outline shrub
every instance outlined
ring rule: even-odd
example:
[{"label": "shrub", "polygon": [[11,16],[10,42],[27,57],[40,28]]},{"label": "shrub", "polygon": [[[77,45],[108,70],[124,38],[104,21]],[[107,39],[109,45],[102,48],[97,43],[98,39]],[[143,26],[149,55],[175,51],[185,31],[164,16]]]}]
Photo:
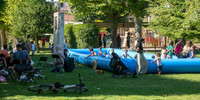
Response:
[{"label": "shrub", "polygon": [[69,48],[88,48],[90,46],[94,47],[98,47],[98,41],[97,43],[98,33],[100,29],[100,27],[96,25],[88,24],[80,24],[78,25],[65,25],[65,37],[67,37],[68,41]]},{"label": "shrub", "polygon": [[76,38],[73,32],[73,25],[65,25],[64,34],[64,36],[67,40],[68,48],[77,48],[77,45]]}]

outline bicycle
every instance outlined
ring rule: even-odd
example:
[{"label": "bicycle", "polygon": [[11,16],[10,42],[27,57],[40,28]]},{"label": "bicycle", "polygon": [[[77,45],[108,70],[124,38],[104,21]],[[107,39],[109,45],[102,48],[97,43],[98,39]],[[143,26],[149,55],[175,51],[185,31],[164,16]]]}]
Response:
[{"label": "bicycle", "polygon": [[70,92],[72,91],[79,92],[81,94],[83,92],[89,91],[88,90],[87,86],[86,88],[83,82],[82,84],[82,79],[79,73],[79,80],[80,84],[68,85],[64,85],[58,82],[57,82],[53,84],[48,84],[34,85],[31,86],[27,89],[28,91],[40,93],[46,91],[53,91],[51,92],[57,93],[58,91],[58,89],[63,89],[65,93],[66,92]]}]

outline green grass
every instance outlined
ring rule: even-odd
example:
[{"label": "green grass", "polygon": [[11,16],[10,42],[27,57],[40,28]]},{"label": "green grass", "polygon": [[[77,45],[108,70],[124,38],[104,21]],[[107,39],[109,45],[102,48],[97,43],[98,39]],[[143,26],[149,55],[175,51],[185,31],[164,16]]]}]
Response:
[{"label": "green grass", "polygon": [[[152,74],[142,75],[138,75],[138,78],[134,79],[130,78],[121,78],[119,79],[115,78],[111,78],[111,73],[106,71],[103,75],[95,73],[92,68],[79,64],[78,63],[79,68],[74,69],[73,72],[68,73],[64,73],[63,72],[64,76],[54,76],[55,73],[51,73],[52,67],[45,67],[44,72],[48,79],[40,79],[35,81],[39,84],[51,84],[57,81],[64,84],[79,84],[78,77],[78,73],[80,73],[86,86],[88,87],[89,91],[82,94],[76,93],[66,93],[61,90],[56,94],[51,92],[47,92],[39,94],[27,91],[27,89],[30,85],[34,85],[33,83],[29,83],[25,85],[20,84],[8,79],[6,83],[0,83],[0,100],[4,99],[33,100],[39,100],[37,99],[46,100],[57,100],[80,99],[86,99],[84,100],[91,99],[102,100],[106,99],[111,100],[136,100],[140,99],[145,100],[164,99],[171,100],[182,100],[186,99],[199,100],[200,98],[200,74],[166,74],[160,75]],[[43,51],[40,53],[35,55],[33,59],[36,64],[41,56],[48,56],[48,62],[52,61],[49,51]]]}]

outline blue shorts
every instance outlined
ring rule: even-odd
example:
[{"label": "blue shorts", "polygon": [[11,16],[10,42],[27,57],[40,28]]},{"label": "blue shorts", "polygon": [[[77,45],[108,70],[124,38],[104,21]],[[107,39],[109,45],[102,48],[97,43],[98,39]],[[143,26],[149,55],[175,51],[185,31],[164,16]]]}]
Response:
[{"label": "blue shorts", "polygon": [[32,50],[32,54],[36,53],[35,52],[35,50]]}]

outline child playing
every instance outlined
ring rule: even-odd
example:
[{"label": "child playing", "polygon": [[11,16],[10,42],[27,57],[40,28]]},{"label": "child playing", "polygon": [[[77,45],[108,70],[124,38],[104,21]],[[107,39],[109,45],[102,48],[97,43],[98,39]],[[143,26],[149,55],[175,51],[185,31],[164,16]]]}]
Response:
[{"label": "child playing", "polygon": [[95,52],[93,51],[91,51],[91,55],[90,53],[86,58],[88,58],[90,56],[95,56]]},{"label": "child playing", "polygon": [[102,50],[101,52],[102,48],[103,47],[99,47],[98,55],[101,56],[102,56]]},{"label": "child playing", "polygon": [[189,59],[194,58],[196,58],[195,50],[195,46],[192,46],[191,49],[191,51],[189,55]]},{"label": "child playing", "polygon": [[110,57],[105,53],[107,52],[103,52],[103,56],[106,57]]},{"label": "child playing", "polygon": [[167,56],[168,59],[172,59],[173,51],[173,41],[170,41],[170,44],[167,48],[168,55]]},{"label": "child playing", "polygon": [[34,56],[35,50],[35,45],[33,41],[32,40],[31,45],[32,56]]},{"label": "child playing", "polygon": [[123,55],[121,56],[120,57],[120,58],[123,57],[123,59],[127,59],[127,56],[128,56],[133,59],[129,54],[127,54],[128,50],[126,48],[125,51]]},{"label": "child playing", "polygon": [[160,56],[162,55],[160,53],[156,53],[156,55],[157,59],[154,60],[150,63],[157,61],[156,64],[157,62],[158,71],[158,75],[160,75],[162,70],[162,65]]},{"label": "child playing", "polygon": [[161,53],[162,54],[161,59],[166,59],[167,53],[166,46],[165,44],[162,48]]}]

